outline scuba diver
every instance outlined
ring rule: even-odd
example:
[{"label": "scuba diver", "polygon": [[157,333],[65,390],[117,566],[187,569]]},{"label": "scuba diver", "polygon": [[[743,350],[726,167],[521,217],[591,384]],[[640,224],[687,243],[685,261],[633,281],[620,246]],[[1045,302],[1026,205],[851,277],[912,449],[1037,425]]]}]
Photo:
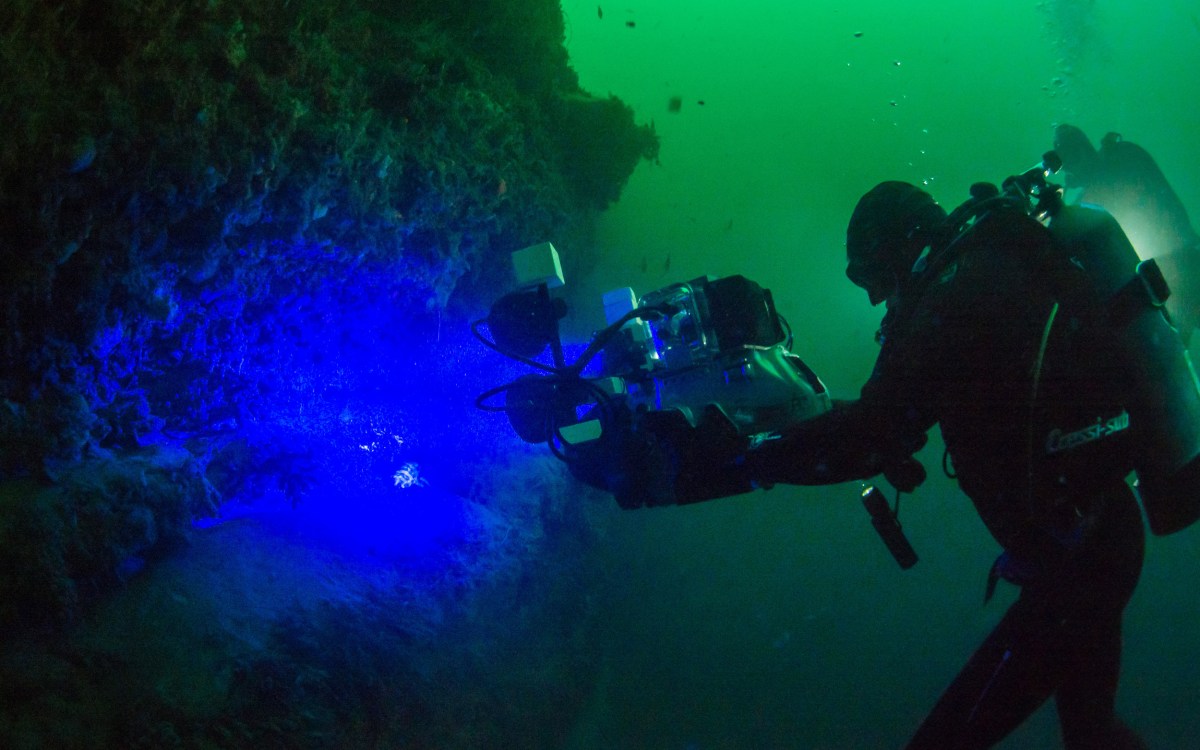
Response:
[{"label": "scuba diver", "polygon": [[[960,484],[1002,551],[987,576],[986,600],[1003,580],[1020,588],[1020,594],[936,704],[907,746],[909,750],[971,750],[993,747],[1053,696],[1067,750],[1122,750],[1146,746],[1114,713],[1121,662],[1123,614],[1141,574],[1145,542],[1142,509],[1153,533],[1172,534],[1200,521],[1200,384],[1178,333],[1163,310],[1172,293],[1155,259],[1141,261],[1116,218],[1097,207],[1066,205],[1061,188],[1045,180],[1063,164],[1051,151],[1038,166],[997,185],[973,184],[970,199],[948,214],[928,193],[906,182],[883,182],[865,194],[852,212],[846,235],[847,277],[887,310],[877,336],[881,352],[858,400],[833,401],[821,380],[790,350],[792,335],[767,290],[740,276],[700,278],[637,297],[627,287],[604,296],[608,324],[570,366],[564,360],[556,326],[566,309],[548,294],[562,274],[552,246],[533,246],[513,255],[522,288],[500,299],[474,329],[486,345],[541,370],[480,394],[479,408],[505,412],[516,433],[529,443],[545,442],[580,481],[611,493],[621,508],[687,504],[738,495],[776,484],[829,485],[883,475],[899,493],[912,492],[927,475],[915,456],[936,424],[946,445],[941,467]],[[874,526],[902,569],[917,559],[880,489],[862,493]],[[532,360],[550,344],[554,366]],[[582,375],[595,355],[601,359],[597,376]],[[1068,152],[1080,176],[1088,157]],[[485,322],[496,341],[479,334]]]},{"label": "scuba diver", "polygon": [[1000,579],[1021,587],[1019,597],[950,685],[907,745],[909,750],[951,750],[992,747],[1053,696],[1068,750],[1142,748],[1145,744],[1117,718],[1114,705],[1121,660],[1123,612],[1138,582],[1143,562],[1144,532],[1136,497],[1126,482],[1136,452],[1125,406],[1128,358],[1113,355],[1111,328],[1093,321],[1095,311],[1069,292],[1070,264],[1056,264],[1052,233],[1026,212],[999,202],[963,221],[950,217],[928,193],[904,182],[884,182],[865,194],[855,208],[847,230],[847,277],[866,292],[872,305],[886,303],[877,362],[858,400],[843,402],[742,454],[735,467],[756,483],[833,484],[882,474],[900,491],[909,492],[926,477],[914,456],[932,425],[939,424],[946,448],[945,469],[954,476],[1003,550],[988,576],[988,598]]},{"label": "scuba diver", "polygon": [[1200,236],[1193,227],[1183,204],[1150,154],[1143,148],[1112,132],[1105,134],[1098,150],[1081,129],[1070,124],[1059,124],[1054,130],[1054,148],[1062,160],[1066,174],[1066,188],[1078,191],[1082,201],[1101,206],[1115,217],[1142,258],[1156,258],[1173,290],[1168,307],[1185,340],[1200,321]]}]

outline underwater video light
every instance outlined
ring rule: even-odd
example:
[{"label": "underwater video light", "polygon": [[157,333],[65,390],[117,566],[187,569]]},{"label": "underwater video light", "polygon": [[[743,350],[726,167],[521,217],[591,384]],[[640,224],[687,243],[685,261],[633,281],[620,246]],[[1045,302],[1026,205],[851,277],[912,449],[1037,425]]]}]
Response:
[{"label": "underwater video light", "polygon": [[542,353],[548,345],[552,347],[556,366],[563,367],[558,322],[568,313],[564,300],[551,298],[548,290],[564,285],[564,277],[557,251],[551,243],[545,242],[516,251],[511,255],[518,289],[498,299],[491,307],[486,322],[495,346],[507,353],[522,358],[533,358]]},{"label": "underwater video light", "polygon": [[551,299],[544,284],[535,289],[515,291],[502,297],[493,304],[487,318],[488,328],[498,346],[507,351],[526,357],[535,357],[543,352],[547,346],[558,340],[558,323],[566,314],[566,304],[560,299]]}]

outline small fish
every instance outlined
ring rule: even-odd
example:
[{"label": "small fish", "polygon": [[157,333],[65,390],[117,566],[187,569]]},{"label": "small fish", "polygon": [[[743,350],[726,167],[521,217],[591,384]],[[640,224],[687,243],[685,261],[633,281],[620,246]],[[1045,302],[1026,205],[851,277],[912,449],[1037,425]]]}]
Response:
[{"label": "small fish", "polygon": [[602,7],[598,5],[597,8],[597,16],[599,20],[603,20],[604,15]]},{"label": "small fish", "polygon": [[673,113],[679,113],[682,107],[682,96],[671,96],[668,101],[668,112]]},{"label": "small fish", "polygon": [[859,31],[853,34],[854,38],[859,38],[863,37],[864,33],[865,32]]},{"label": "small fish", "polygon": [[626,27],[632,29],[636,27],[636,22],[632,20],[628,20],[624,23]]},{"label": "small fish", "polygon": [[671,265],[671,257],[669,253],[667,254],[664,264],[664,269],[663,267],[664,272],[669,272]]},{"label": "small fish", "polygon": [[640,270],[642,273],[646,273],[648,266],[648,261],[646,256],[643,256],[640,265]]}]

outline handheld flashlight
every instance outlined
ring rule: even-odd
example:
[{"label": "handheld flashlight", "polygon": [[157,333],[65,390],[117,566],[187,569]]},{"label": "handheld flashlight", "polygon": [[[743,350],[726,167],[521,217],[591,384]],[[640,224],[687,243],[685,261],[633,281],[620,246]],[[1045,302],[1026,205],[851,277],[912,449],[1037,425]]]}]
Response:
[{"label": "handheld flashlight", "polygon": [[915,565],[918,560],[917,554],[906,537],[895,513],[881,490],[874,486],[870,486],[862,491],[862,502],[870,515],[873,526],[900,567],[906,570]]}]

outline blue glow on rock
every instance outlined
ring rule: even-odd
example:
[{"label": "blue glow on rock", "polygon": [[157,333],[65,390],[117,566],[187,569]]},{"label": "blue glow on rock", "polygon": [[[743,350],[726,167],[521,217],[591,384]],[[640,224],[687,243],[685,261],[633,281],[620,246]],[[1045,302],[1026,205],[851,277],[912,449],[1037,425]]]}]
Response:
[{"label": "blue glow on rock", "polygon": [[319,488],[310,493],[296,506],[280,497],[259,498],[250,503],[236,503],[224,508],[220,519],[203,522],[202,527],[209,528],[222,523],[253,522],[258,524],[262,534],[280,536],[309,547],[334,553],[345,559],[403,566],[415,570],[438,570],[447,563],[446,556],[472,537],[470,503],[464,498],[428,487],[421,487],[404,496],[387,493],[372,495],[347,495],[342,488]]},{"label": "blue glow on rock", "polygon": [[[364,263],[246,290],[243,299],[221,301],[227,344],[219,347],[195,343],[202,337],[191,337],[188,357],[208,359],[200,369],[223,373],[220,382],[237,401],[217,406],[207,392],[194,393],[195,418],[220,434],[224,451],[213,463],[229,465],[235,478],[219,519],[198,521],[197,527],[253,518],[268,533],[282,533],[348,557],[429,568],[488,553],[488,515],[477,475],[508,450],[521,446],[503,415],[481,413],[473,405],[480,392],[517,377],[524,369],[477,343],[464,322],[408,304],[403,276],[380,263]],[[310,264],[316,256],[346,257],[346,252],[292,245],[279,251]],[[204,306],[190,312],[193,316],[209,312]]]}]

